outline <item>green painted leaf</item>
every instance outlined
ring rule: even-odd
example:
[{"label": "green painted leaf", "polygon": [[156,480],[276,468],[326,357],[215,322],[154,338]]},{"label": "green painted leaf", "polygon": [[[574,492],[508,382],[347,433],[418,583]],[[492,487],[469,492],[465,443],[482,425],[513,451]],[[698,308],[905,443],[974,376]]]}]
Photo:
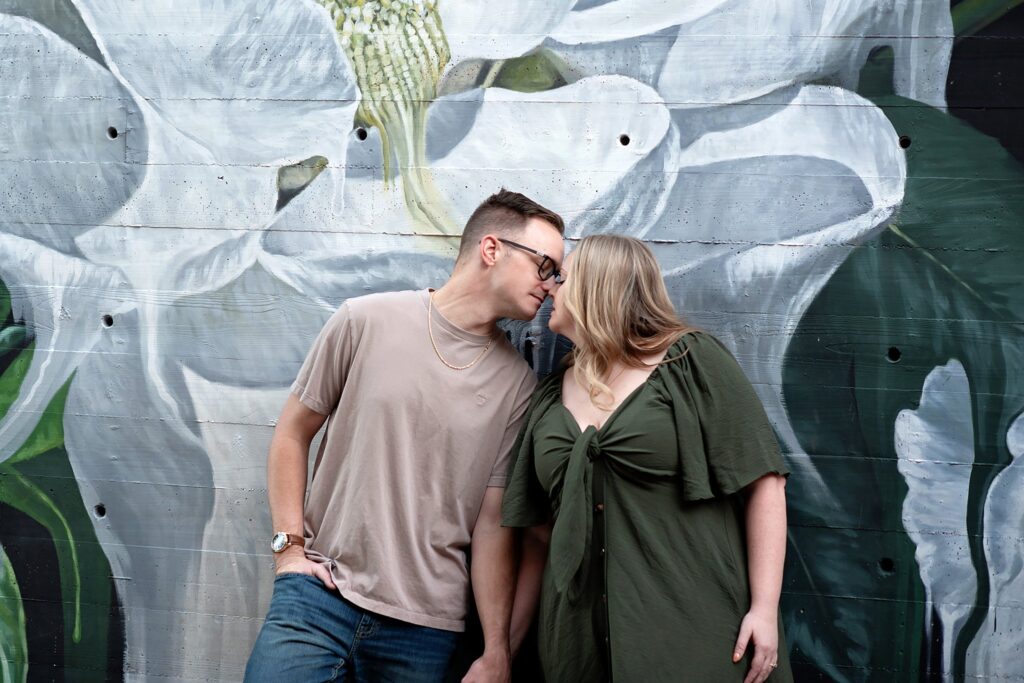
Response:
[{"label": "green painted leaf", "polygon": [[[887,668],[886,676],[907,679],[924,675],[941,643],[921,643],[927,620],[913,544],[903,531],[902,508],[907,488],[897,469],[894,442],[895,419],[902,409],[916,409],[925,377],[936,367],[957,358],[967,371],[972,398],[975,462],[969,485],[969,514],[963,529],[978,576],[977,604],[954,645],[954,671],[962,677],[966,650],[985,617],[990,591],[981,541],[983,504],[992,480],[1011,459],[1006,446],[1006,430],[1024,406],[1024,283],[1019,274],[1024,248],[1024,169],[995,141],[947,114],[900,97],[877,98],[899,134],[909,136],[907,189],[903,208],[888,231],[853,253],[818,296],[799,325],[785,360],[785,397],[794,428],[823,481],[825,490],[798,492],[790,498],[797,550],[787,571],[787,590],[859,598],[787,615],[787,623],[816,625],[819,642],[801,655],[814,662]],[[826,527],[839,542],[826,547],[810,543],[816,528]],[[868,641],[855,642],[843,634],[870,633]],[[892,572],[879,571],[881,561],[892,561]],[[828,630],[828,625],[842,622],[844,628]]]},{"label": "green painted leaf", "polygon": [[70,624],[73,641],[81,640],[81,577],[75,538],[67,519],[45,492],[20,473],[8,462],[0,463],[0,502],[10,506],[29,516],[47,530],[53,539],[60,569],[61,581],[61,593],[65,601],[73,604],[73,616]]},{"label": "green painted leaf", "polygon": [[[71,532],[71,542],[59,534],[50,540],[57,551],[58,572],[66,565],[67,550],[72,544],[77,554],[82,598],[80,639],[74,639],[74,628],[77,606],[69,590],[55,584],[52,589],[53,596],[63,593],[65,633],[63,656],[64,665],[68,671],[97,672],[91,676],[83,676],[83,680],[104,679],[110,662],[120,656],[117,650],[122,644],[116,636],[120,629],[111,627],[111,621],[117,617],[116,600],[111,580],[111,568],[102,546],[98,541],[89,509],[83,503],[76,478],[65,451],[62,447],[10,467],[44,491],[66,521]],[[0,471],[0,503],[3,502],[8,475]],[[24,542],[45,545],[48,539],[38,538]],[[114,643],[107,642],[110,635],[115,635]],[[31,552],[31,546],[24,549]]]},{"label": "green painted leaf", "polygon": [[11,311],[10,294],[3,282],[0,280],[0,326],[4,325]]},{"label": "green painted leaf", "polygon": [[1016,7],[1020,5],[1024,0],[962,0],[951,9],[954,32],[958,38],[974,34],[993,23]]},{"label": "green painted leaf", "polygon": [[17,463],[30,459],[64,444],[63,421],[64,408],[73,375],[55,395],[27,440],[22,445],[11,457],[8,462]]},{"label": "green painted leaf", "polygon": [[19,325],[11,325],[0,331],[0,356],[14,350],[18,350],[24,347],[29,338],[28,330],[23,326]]},{"label": "green painted leaf", "polygon": [[28,659],[25,616],[18,584],[12,567],[4,550],[0,546],[0,681],[7,683],[20,683],[27,680]]},{"label": "green painted leaf", "polygon": [[0,420],[4,417],[17,397],[20,386],[29,368],[34,350],[34,344],[29,344],[0,375]]}]

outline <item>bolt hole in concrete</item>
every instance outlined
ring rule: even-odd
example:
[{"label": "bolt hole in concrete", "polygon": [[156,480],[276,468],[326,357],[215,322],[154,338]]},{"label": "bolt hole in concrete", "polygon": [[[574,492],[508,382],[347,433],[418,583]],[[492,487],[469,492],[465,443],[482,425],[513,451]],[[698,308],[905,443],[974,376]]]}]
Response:
[{"label": "bolt hole in concrete", "polygon": [[107,130],[107,135],[109,139],[114,140],[119,136],[119,132],[116,127],[110,126]]},{"label": "bolt hole in concrete", "polygon": [[912,142],[911,137],[904,135],[899,137],[899,144],[902,149],[907,149],[911,146]]},{"label": "bolt hole in concrete", "polygon": [[368,133],[366,129],[362,127],[358,127],[355,132],[358,140],[363,141],[367,139]]},{"label": "bolt hole in concrete", "polygon": [[627,134],[623,134],[619,136],[619,141],[622,146],[628,146],[630,143],[630,138]]},{"label": "bolt hole in concrete", "polygon": [[94,506],[94,514],[96,518],[103,519],[106,515],[106,508],[103,503],[99,503]]},{"label": "bolt hole in concrete", "polygon": [[886,356],[887,360],[892,363],[896,363],[899,362],[902,356],[902,353],[898,347],[890,347],[887,351]]},{"label": "bolt hole in concrete", "polygon": [[104,314],[101,318],[102,325],[106,328],[109,328],[113,326],[114,322],[112,315],[108,314]]},{"label": "bolt hole in concrete", "polygon": [[895,563],[893,559],[889,558],[881,558],[878,563],[879,569],[884,573],[891,573],[895,571]]}]

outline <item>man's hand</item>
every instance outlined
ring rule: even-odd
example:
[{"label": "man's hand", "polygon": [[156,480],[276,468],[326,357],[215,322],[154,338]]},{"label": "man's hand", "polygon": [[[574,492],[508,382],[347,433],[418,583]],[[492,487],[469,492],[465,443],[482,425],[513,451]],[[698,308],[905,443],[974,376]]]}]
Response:
[{"label": "man's hand", "polygon": [[750,669],[743,683],[763,683],[773,673],[778,661],[778,635],[777,612],[757,611],[751,609],[742,620],[738,639],[734,649],[732,661],[737,662],[742,659],[749,643],[752,639],[755,648]]},{"label": "man's hand", "polygon": [[462,680],[462,683],[509,683],[511,679],[511,658],[508,651],[502,652],[484,650],[484,654],[473,663],[466,675]]},{"label": "man's hand", "polygon": [[317,577],[328,589],[335,590],[336,586],[327,568],[323,565],[306,558],[302,548],[291,547],[275,557],[276,575],[290,573],[305,574]]}]

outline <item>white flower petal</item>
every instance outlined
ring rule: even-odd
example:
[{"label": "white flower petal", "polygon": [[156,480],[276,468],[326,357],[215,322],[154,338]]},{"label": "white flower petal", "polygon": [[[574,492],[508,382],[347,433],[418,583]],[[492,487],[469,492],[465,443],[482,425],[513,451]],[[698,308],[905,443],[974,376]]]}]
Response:
[{"label": "white flower petal", "polygon": [[[262,164],[274,159],[294,163],[317,153],[327,157],[334,163],[343,164],[344,145],[358,101],[355,80],[326,10],[309,0],[284,3],[273,0],[152,0],[143,7],[130,0],[75,0],[107,60],[133,91],[147,120],[149,107],[184,139],[207,151],[212,160],[227,164]],[[149,163],[194,163],[199,161],[191,148],[179,153],[178,145],[167,144],[150,151]]]},{"label": "white flower petal", "polygon": [[896,92],[939,106],[944,106],[944,88],[953,33],[948,6],[928,0],[896,0],[897,10],[880,8],[880,0],[853,2],[846,0],[822,0],[811,3],[794,3],[789,0],[743,0],[726,11],[715,12],[682,27],[658,83],[658,90],[671,106],[707,106],[751,99],[788,85],[825,80],[855,89],[860,69],[872,48],[888,44],[896,49]]},{"label": "white flower petal", "polygon": [[[269,605],[273,587],[273,563],[269,556],[268,530],[271,523],[266,497],[266,459],[274,424],[288,395],[287,388],[267,389],[248,387],[241,388],[210,382],[186,370],[183,378],[194,405],[204,449],[212,469],[212,510],[202,538],[194,543],[196,548],[216,549],[216,553],[200,553],[194,581],[206,590],[191,591],[182,607],[186,612],[201,615],[265,615]],[[244,670],[249,644],[255,641],[261,622],[257,619],[224,620],[222,627],[212,630],[179,626],[185,651],[201,657],[202,667],[226,677],[239,674]],[[315,454],[319,445],[314,443],[311,449]]]},{"label": "white flower petal", "polygon": [[1007,446],[1014,460],[995,477],[986,498],[984,514],[985,525],[984,544],[989,576],[989,605],[985,620],[968,649],[966,673],[980,678],[1001,676],[1005,678],[1024,677],[1024,664],[1018,654],[1024,649],[1024,632],[1021,628],[1021,614],[1024,614],[1024,550],[1021,543],[1022,530],[1024,526],[1024,457],[1024,415],[1019,415],[1010,427],[1007,436]]},{"label": "white flower petal", "polygon": [[[567,217],[587,209],[660,144],[668,129],[671,117],[655,91],[640,83],[617,75],[583,79],[570,85],[550,91],[529,94],[494,88],[487,89],[470,131],[432,169],[436,182],[456,209],[455,221],[462,225],[480,201],[503,186],[523,193]],[[619,141],[621,135],[629,135],[628,145]]]},{"label": "white flower petal", "polygon": [[937,612],[942,629],[942,672],[953,672],[953,654],[957,637],[976,601],[977,581],[971,558],[967,530],[968,500],[974,455],[974,438],[970,389],[966,373],[960,361],[952,360],[929,373],[923,386],[919,409],[900,411],[895,424],[895,446],[898,469],[906,481],[908,489],[903,505],[903,525],[916,546],[915,556],[925,589],[925,612],[923,616],[928,642],[933,642],[931,635],[931,610]]},{"label": "white flower petal", "polygon": [[451,64],[455,65],[466,59],[478,58],[489,59],[505,59],[523,55],[541,43],[549,32],[556,28],[577,0],[519,0],[515,2],[499,3],[481,2],[477,0],[443,0],[437,4],[444,32],[451,54]]},{"label": "white flower petal", "polygon": [[10,457],[29,437],[52,398],[106,333],[101,322],[103,314],[113,316],[116,323],[120,314],[132,307],[124,276],[116,269],[100,267],[41,246],[30,240],[0,232],[0,279],[10,291],[14,319],[24,319],[35,337],[35,348],[29,369],[21,384],[18,396],[0,423],[0,462]]},{"label": "white flower petal", "polygon": [[189,608],[197,592],[217,591],[217,587],[201,586],[196,582],[201,558],[217,558],[216,548],[203,548],[199,545],[213,506],[212,474],[209,458],[196,435],[193,410],[181,373],[164,378],[177,404],[172,412],[163,398],[156,397],[140,346],[142,318],[129,312],[111,329],[118,334],[105,336],[81,365],[70,387],[64,418],[65,444],[87,511],[102,503],[107,509],[106,517],[93,520],[94,529],[111,567],[125,619],[125,670],[146,679],[156,675],[199,679],[210,674],[202,659],[213,652],[200,650],[183,656],[186,633],[209,633],[213,626],[232,620],[228,614],[200,614]]},{"label": "white flower petal", "polygon": [[1019,415],[1007,431],[1007,446],[1009,451],[1014,458],[1018,458],[1024,454],[1024,415]]},{"label": "white flower petal", "polygon": [[391,236],[308,233],[304,235],[289,234],[285,239],[270,233],[264,240],[266,249],[258,258],[260,265],[282,282],[316,303],[329,315],[347,298],[373,292],[423,288],[442,284],[448,277],[452,264],[451,260],[416,251],[414,238],[399,235]]},{"label": "white flower petal", "polygon": [[653,33],[669,27],[691,22],[716,11],[730,0],[690,0],[683,2],[676,0],[615,0],[594,7],[571,12],[552,34],[553,39],[566,44],[595,43],[613,41]]},{"label": "white flower petal", "polygon": [[[790,338],[788,334],[756,334],[751,328],[751,313],[786,328],[797,323],[814,297],[855,245],[880,230],[902,201],[907,167],[894,130],[882,112],[864,99],[836,88],[807,86],[791,97],[790,106],[769,108],[770,114],[744,127],[704,134],[682,151],[679,178],[660,220],[653,226],[638,225],[632,233],[667,242],[658,253],[679,310],[695,323],[714,329],[741,359],[775,359],[769,363],[749,363],[744,365],[789,452],[802,452],[781,400],[782,362]],[[800,474],[827,490],[812,469]],[[810,460],[794,459],[795,466],[806,466]]]},{"label": "white flower petal", "polygon": [[[125,133],[131,97],[111,73],[45,28],[29,20],[0,14],[0,82],[4,96],[0,98],[0,173],[0,230],[37,240],[65,252],[74,253],[71,242],[76,234],[101,222],[127,200],[142,178],[145,168],[125,163]],[[109,139],[107,129],[117,129],[117,139]]]},{"label": "white flower petal", "polygon": [[879,44],[891,44],[895,52],[894,81],[895,91],[899,95],[920,101],[942,109],[946,107],[946,85],[954,38],[954,33],[950,8],[947,3],[927,0],[896,0],[897,10],[883,15],[889,21],[887,29],[880,30],[879,35],[895,35],[902,39],[887,42],[884,38],[872,42]]}]

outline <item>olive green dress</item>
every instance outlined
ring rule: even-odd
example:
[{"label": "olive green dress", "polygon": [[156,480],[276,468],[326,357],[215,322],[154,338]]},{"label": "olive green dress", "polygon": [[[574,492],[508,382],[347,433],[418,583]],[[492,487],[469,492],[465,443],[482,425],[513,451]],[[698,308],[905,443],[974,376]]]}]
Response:
[{"label": "olive green dress", "polygon": [[[631,682],[741,682],[749,667],[753,644],[742,662],[732,664],[731,654],[750,601],[741,489],[766,473],[788,474],[762,405],[735,360],[717,339],[704,332],[687,333],[668,352],[666,361],[611,414],[600,429],[581,429],[561,401],[562,372],[545,379],[536,392],[518,442],[502,509],[505,526],[533,526],[553,519],[551,543],[543,580],[538,629],[539,658],[548,683],[604,681]],[[778,668],[768,680],[775,682],[792,680],[780,617]]]}]

